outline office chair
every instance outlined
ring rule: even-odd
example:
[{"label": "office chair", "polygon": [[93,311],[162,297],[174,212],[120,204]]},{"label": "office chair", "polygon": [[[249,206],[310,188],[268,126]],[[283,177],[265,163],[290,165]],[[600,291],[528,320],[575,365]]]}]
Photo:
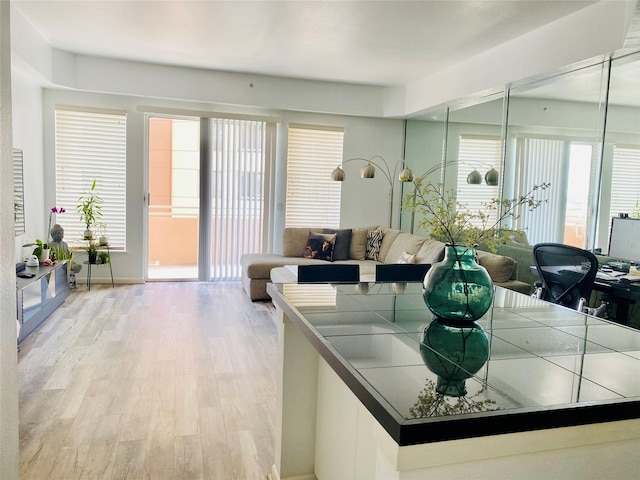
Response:
[{"label": "office chair", "polygon": [[427,272],[431,266],[431,264],[377,264],[375,278],[376,282],[422,282]]},{"label": "office chair", "polygon": [[576,247],[554,243],[541,243],[534,246],[533,253],[535,264],[541,281],[534,284],[536,288],[534,296],[553,303],[569,307],[584,313],[597,314],[599,309],[589,309],[588,304],[598,268],[598,262],[593,253]]},{"label": "office chair", "polygon": [[298,283],[358,283],[360,279],[359,265],[355,264],[328,264],[326,265],[299,265],[297,271],[298,279]]}]

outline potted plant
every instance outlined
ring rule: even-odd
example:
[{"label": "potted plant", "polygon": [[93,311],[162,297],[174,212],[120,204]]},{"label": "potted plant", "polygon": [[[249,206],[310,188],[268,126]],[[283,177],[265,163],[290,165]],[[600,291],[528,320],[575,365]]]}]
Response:
[{"label": "potted plant", "polygon": [[92,228],[101,226],[102,213],[101,208],[102,208],[103,200],[101,196],[96,191],[96,180],[94,180],[89,191],[83,193],[79,198],[79,202],[76,209],[80,216],[80,220],[84,223],[86,227],[84,235],[84,239],[92,241],[93,237],[93,232]]},{"label": "potted plant", "polygon": [[96,263],[100,265],[107,264],[110,262],[110,256],[108,252],[104,251],[100,251],[99,253],[98,251],[97,261]]},{"label": "potted plant", "polygon": [[91,241],[90,240],[87,249],[88,256],[88,260],[90,264],[96,264],[97,262],[98,250],[99,246],[98,243]]},{"label": "potted plant", "polygon": [[98,242],[101,247],[108,246],[108,237],[106,231],[106,224],[102,223],[98,225],[100,233],[100,235],[98,239]]},{"label": "potted plant", "polygon": [[456,201],[456,193],[452,190],[444,191],[442,184],[422,183],[422,179],[416,179],[414,182],[416,194],[405,196],[404,206],[421,214],[423,219],[417,224],[422,228],[429,229],[431,237],[446,242],[444,261],[432,265],[424,280],[424,301],[431,312],[439,319],[454,322],[474,322],[483,316],[490,307],[493,299],[493,284],[487,271],[475,260],[475,248],[481,241],[492,251],[496,251],[499,243],[507,241],[509,235],[522,235],[522,232],[503,225],[507,219],[516,220],[520,206],[533,210],[545,201],[538,198],[539,194],[549,188],[549,183],[536,185],[524,195],[511,199],[494,199],[485,203],[480,211],[470,211],[467,206]]},{"label": "potted plant", "polygon": [[36,241],[31,243],[24,244],[23,247],[30,247],[32,246],[36,248],[32,251],[32,255],[34,255],[42,262],[48,259],[50,251],[48,244],[37,238]]}]

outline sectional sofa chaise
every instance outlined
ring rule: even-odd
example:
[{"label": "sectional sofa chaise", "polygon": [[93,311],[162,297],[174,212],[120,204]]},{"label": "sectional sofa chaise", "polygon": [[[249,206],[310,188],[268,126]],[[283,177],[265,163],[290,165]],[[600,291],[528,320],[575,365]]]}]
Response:
[{"label": "sectional sofa chaise", "polygon": [[[444,257],[444,243],[431,239],[389,228],[374,226],[352,229],[332,230],[321,228],[286,228],[283,235],[283,254],[268,253],[264,254],[246,254],[241,257],[243,287],[252,300],[269,300],[265,285],[270,282],[283,283],[290,280],[291,271],[284,271],[282,267],[292,265],[327,264],[327,260],[312,258],[305,258],[310,233],[329,234],[335,233],[334,264],[359,264],[361,278],[374,280],[376,263],[393,264],[409,258],[416,263],[436,263]],[[517,263],[513,258],[477,250],[479,262],[488,272],[495,284],[513,290],[528,294],[532,291],[531,284],[519,281],[517,277],[518,267]],[[368,233],[377,230],[383,234],[376,260],[367,258]]]}]

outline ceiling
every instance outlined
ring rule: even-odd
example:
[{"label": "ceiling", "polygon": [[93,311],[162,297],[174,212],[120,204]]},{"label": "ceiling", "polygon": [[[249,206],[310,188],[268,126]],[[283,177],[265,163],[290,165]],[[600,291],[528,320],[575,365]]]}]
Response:
[{"label": "ceiling", "polygon": [[13,5],[52,47],[77,54],[242,73],[385,86],[404,85],[472,57],[594,3],[594,0],[406,1],[264,1],[128,0],[57,1],[12,0]]}]

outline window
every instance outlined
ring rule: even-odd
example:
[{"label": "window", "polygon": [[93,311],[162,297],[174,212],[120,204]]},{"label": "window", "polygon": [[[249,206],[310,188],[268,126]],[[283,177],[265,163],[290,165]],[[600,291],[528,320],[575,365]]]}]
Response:
[{"label": "window", "polygon": [[530,138],[518,138],[516,142],[516,180],[515,191],[521,194],[530,191],[533,186],[545,182],[551,182],[551,187],[548,191],[548,202],[541,205],[532,212],[527,209],[522,209],[516,228],[522,229],[527,236],[529,243],[533,244],[543,242],[561,242],[563,237],[564,223],[564,214],[566,206],[566,197],[562,185],[566,183],[565,161],[564,163],[566,143],[562,140]]},{"label": "window", "polygon": [[530,191],[533,186],[547,182],[552,185],[545,195],[548,201],[533,211],[522,209],[517,227],[524,230],[531,244],[543,242],[557,242],[575,246],[579,248],[585,248],[587,241],[588,213],[590,208],[589,197],[592,166],[595,160],[596,144],[557,138],[518,138],[516,156],[517,167],[516,180],[516,192],[523,193]]},{"label": "window", "polygon": [[[460,136],[459,145],[457,188],[457,202],[465,205],[470,212],[485,211],[482,203],[487,203],[495,198],[499,198],[498,186],[487,185],[484,181],[480,184],[469,184],[466,179],[471,171],[476,170],[484,174],[492,168],[500,170],[501,144],[500,138],[492,137],[480,137]],[[497,212],[492,212],[489,223],[497,222]],[[481,226],[478,218],[471,221],[477,226]]]},{"label": "window", "polygon": [[124,249],[126,245],[126,114],[121,112],[97,110],[93,111],[71,107],[65,108],[57,107],[55,113],[56,206],[66,208],[66,214],[57,220],[62,223],[65,230],[65,240],[71,245],[85,245],[82,241],[85,227],[76,211],[79,197],[91,188],[92,183],[96,180],[96,191],[104,200],[102,207],[102,220],[107,226],[106,231],[112,249]]},{"label": "window", "polygon": [[290,125],[288,133],[286,212],[286,227],[303,227],[313,225],[323,225],[329,228],[338,228],[340,221],[340,182],[331,181],[331,171],[342,162],[343,150],[343,129],[309,126],[296,126]]},{"label": "window", "polygon": [[611,199],[609,217],[616,216],[620,213],[631,213],[639,210],[640,204],[640,191],[638,187],[640,184],[640,147],[626,147],[615,145],[613,152],[612,183],[611,188]]}]

